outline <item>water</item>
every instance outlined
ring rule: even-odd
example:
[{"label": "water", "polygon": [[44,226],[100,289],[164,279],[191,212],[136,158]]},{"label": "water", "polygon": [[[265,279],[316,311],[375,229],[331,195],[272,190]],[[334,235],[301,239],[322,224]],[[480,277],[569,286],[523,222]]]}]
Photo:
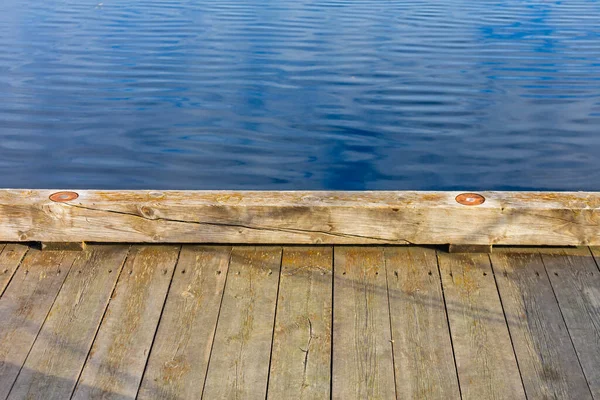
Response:
[{"label": "water", "polygon": [[386,189],[600,190],[600,1],[592,0],[421,0],[43,0],[1,0],[0,5],[0,187],[147,189]]}]

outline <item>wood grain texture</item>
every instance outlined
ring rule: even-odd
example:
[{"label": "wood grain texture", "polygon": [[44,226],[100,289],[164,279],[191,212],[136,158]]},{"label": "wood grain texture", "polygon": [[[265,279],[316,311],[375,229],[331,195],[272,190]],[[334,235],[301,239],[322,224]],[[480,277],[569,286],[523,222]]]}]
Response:
[{"label": "wood grain texture", "polygon": [[17,376],[67,275],[75,258],[75,253],[57,252],[42,252],[31,249],[26,256],[0,301],[0,399],[6,398]]},{"label": "wood grain texture", "polygon": [[481,192],[487,200],[480,206],[464,206],[455,201],[456,192],[267,192],[217,191],[79,191],[78,199],[64,203],[55,203],[48,199],[54,190],[5,190],[0,190],[0,241],[89,242],[202,243],[303,244],[410,244],[529,245],[600,245],[600,193],[496,192]]},{"label": "wood grain texture", "polygon": [[23,259],[29,248],[28,246],[17,244],[6,244],[8,245],[0,244],[0,299],[17,269]]},{"label": "wood grain texture", "polygon": [[283,251],[283,256],[273,344],[268,394],[269,399],[330,399],[331,342],[332,312],[332,288],[333,249],[329,247],[285,247]]},{"label": "wood grain texture", "polygon": [[337,399],[396,399],[387,285],[383,248],[365,247],[336,247],[334,258],[334,301],[332,398]]},{"label": "wood grain texture", "polygon": [[592,399],[591,394],[564,322],[556,299],[541,258],[539,254],[495,254],[491,256],[492,263],[513,343],[526,393],[529,399]]},{"label": "wood grain texture", "polygon": [[114,399],[132,398],[136,396],[172,276],[179,252],[179,246],[133,246],[121,273],[111,300],[75,390],[74,399],[87,399],[91,398]]},{"label": "wood grain texture", "polygon": [[203,398],[208,399],[264,399],[266,395],[273,330],[282,253],[281,248],[257,247],[235,247],[232,252],[229,270],[216,333],[208,369]]},{"label": "wood grain texture", "polygon": [[445,296],[446,304],[459,380],[463,399],[505,399],[509,400],[524,399],[525,395],[502,307],[497,290],[488,255],[480,254],[446,254],[439,252],[438,258]]},{"label": "wood grain texture", "polygon": [[129,246],[124,245],[110,246],[95,245],[77,257],[50,311],[13,388],[10,393],[9,400],[40,398],[60,400],[70,398],[84,363],[127,254]]},{"label": "wood grain texture", "polygon": [[384,249],[388,284],[392,332],[394,344],[394,360],[397,394],[398,398],[413,399],[460,399],[459,388],[455,366],[435,250],[410,246],[405,248],[389,247]]},{"label": "wood grain texture", "polygon": [[143,399],[199,399],[201,396],[228,269],[231,251],[231,247],[205,246],[187,246],[183,246],[163,314],[150,356],[138,398]]},{"label": "wood grain texture", "polygon": [[587,248],[580,248],[576,249],[565,249],[543,250],[542,257],[545,265],[557,299],[580,362],[594,398],[600,399],[600,274],[594,259]]}]

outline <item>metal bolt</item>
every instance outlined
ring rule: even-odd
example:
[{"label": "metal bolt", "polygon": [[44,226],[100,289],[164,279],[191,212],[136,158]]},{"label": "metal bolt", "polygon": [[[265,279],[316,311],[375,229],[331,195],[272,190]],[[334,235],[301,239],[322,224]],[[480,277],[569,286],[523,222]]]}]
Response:
[{"label": "metal bolt", "polygon": [[78,193],[69,191],[62,191],[60,192],[56,192],[49,196],[49,199],[55,202],[66,202],[74,200],[78,198],[79,197]]},{"label": "metal bolt", "polygon": [[485,197],[479,194],[475,193],[463,193],[456,196],[455,200],[460,204],[468,206],[475,206],[483,204],[485,201]]}]

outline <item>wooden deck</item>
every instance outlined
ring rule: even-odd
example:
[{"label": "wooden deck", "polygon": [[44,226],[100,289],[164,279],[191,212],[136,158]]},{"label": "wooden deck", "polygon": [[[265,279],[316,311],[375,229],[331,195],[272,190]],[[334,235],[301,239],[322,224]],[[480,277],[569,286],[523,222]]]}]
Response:
[{"label": "wooden deck", "polygon": [[304,247],[264,247],[173,245],[91,245],[83,252],[41,251],[19,244],[0,244],[0,399],[110,399],[288,399],[391,399],[395,398],[470,399],[600,399],[600,274],[595,257],[600,255],[588,247],[543,249],[512,248],[496,249],[493,254],[452,254],[429,248],[401,246],[387,247],[316,246]]}]

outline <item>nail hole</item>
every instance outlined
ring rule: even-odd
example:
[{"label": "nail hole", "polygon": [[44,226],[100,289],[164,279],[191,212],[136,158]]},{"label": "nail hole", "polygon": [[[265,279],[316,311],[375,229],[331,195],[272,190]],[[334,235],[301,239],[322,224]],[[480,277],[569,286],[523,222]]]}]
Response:
[{"label": "nail hole", "polygon": [[180,272],[183,274],[187,273],[186,272],[186,270],[184,269]]},{"label": "nail hole", "polygon": [[483,272],[483,276],[487,276],[487,273],[485,272]]},{"label": "nail hole", "polygon": [[428,273],[429,276],[432,276],[432,272],[430,270]]},{"label": "nail hole", "polygon": [[558,273],[555,272],[554,275],[557,276],[558,276]]}]

